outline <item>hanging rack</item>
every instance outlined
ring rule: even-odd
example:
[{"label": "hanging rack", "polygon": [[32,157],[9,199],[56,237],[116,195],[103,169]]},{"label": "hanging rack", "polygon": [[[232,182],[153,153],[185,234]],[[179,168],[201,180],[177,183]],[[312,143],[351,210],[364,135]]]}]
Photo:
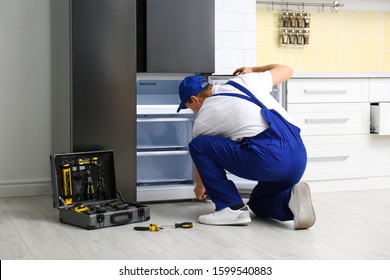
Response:
[{"label": "hanging rack", "polygon": [[326,7],[330,7],[335,10],[337,11],[340,7],[344,7],[344,4],[339,3],[338,1],[334,1],[333,3],[310,3],[300,2],[280,1],[263,1],[257,0],[256,3],[257,4],[273,5],[271,6],[274,7],[274,5],[278,5],[285,6],[288,10],[288,6],[299,6],[306,7],[310,6],[315,7],[322,7],[323,10]]}]

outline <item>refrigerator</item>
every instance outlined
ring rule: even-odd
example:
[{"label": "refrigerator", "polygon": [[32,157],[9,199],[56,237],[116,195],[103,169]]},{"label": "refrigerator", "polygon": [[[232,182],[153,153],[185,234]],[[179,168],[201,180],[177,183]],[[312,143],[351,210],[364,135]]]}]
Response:
[{"label": "refrigerator", "polygon": [[[96,150],[113,150],[117,187],[126,201],[140,201],[137,197],[137,177],[142,176],[137,166],[137,96],[137,74],[156,75],[164,74],[170,76],[172,72],[179,73],[214,73],[214,1],[203,0],[54,0],[51,2],[52,38],[52,153],[95,151]],[[165,102],[163,98],[158,102]]]}]

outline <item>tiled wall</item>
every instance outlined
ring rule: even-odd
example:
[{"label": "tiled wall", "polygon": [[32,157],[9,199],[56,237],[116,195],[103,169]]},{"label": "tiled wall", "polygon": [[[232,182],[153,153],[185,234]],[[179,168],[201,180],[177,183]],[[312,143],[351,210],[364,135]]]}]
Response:
[{"label": "tiled wall", "polygon": [[279,45],[279,11],[257,8],[257,64],[278,63],[290,65],[295,71],[302,72],[390,72],[390,12],[374,12],[340,11],[338,13],[311,11],[310,43],[308,47],[283,47]]},{"label": "tiled wall", "polygon": [[216,51],[215,56],[216,68],[215,72],[219,74],[230,74],[238,67],[245,65],[256,65],[256,0],[215,0],[216,19],[215,26],[216,31],[215,42]]}]

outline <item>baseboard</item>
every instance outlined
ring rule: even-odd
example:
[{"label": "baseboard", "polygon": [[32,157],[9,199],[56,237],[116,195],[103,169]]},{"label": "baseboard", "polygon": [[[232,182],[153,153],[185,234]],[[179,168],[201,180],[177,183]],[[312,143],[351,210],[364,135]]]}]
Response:
[{"label": "baseboard", "polygon": [[9,197],[24,196],[47,195],[52,195],[52,189],[51,178],[27,178],[29,179],[6,180],[0,180],[0,197]]},{"label": "baseboard", "polygon": [[326,192],[349,191],[369,190],[382,189],[390,189],[390,176],[385,176],[381,177],[373,177],[358,179],[333,180],[315,181],[306,181],[310,186],[311,192]]},{"label": "baseboard", "polygon": [[[356,179],[331,180],[311,181],[305,181],[309,184],[312,193],[319,192],[326,192],[349,191],[367,190],[382,189],[390,189],[390,176],[383,176],[381,177],[375,177]],[[256,182],[242,179],[235,181],[237,187],[242,194],[250,194]]]}]

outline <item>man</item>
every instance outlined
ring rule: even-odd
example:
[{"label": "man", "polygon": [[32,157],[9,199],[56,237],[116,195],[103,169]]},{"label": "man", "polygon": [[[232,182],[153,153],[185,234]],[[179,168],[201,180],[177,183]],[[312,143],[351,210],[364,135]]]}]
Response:
[{"label": "man", "polygon": [[306,168],[307,158],[305,147],[300,136],[300,130],[286,111],[270,94],[272,87],[289,79],[293,73],[290,67],[276,64],[262,66],[238,68],[234,73],[235,77],[224,85],[212,86],[202,76],[188,76],[179,85],[180,104],[178,110],[189,108],[197,115],[193,129],[193,139],[188,146],[195,165],[195,194],[198,199],[203,199],[207,196],[215,203],[216,212],[198,217],[199,222],[212,225],[237,225],[251,222],[250,214],[233,182],[227,179],[226,171],[246,179],[258,181],[249,198],[248,205],[255,215],[282,221],[294,220],[294,229],[310,228],[315,223],[315,215],[311,200],[309,185],[299,182]]}]

